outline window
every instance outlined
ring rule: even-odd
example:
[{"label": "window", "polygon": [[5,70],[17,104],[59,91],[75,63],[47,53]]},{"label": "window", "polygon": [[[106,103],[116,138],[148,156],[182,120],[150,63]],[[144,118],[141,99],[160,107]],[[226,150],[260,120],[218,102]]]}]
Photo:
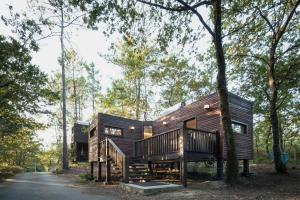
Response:
[{"label": "window", "polygon": [[247,134],[247,126],[244,124],[243,124],[236,122],[232,122],[232,128],[234,133],[243,134]]},{"label": "window", "polygon": [[105,129],[104,133],[108,135],[121,136],[122,136],[123,132],[123,129],[115,127],[105,127]]},{"label": "window", "polygon": [[188,128],[195,129],[197,128],[196,118],[192,118],[194,119],[190,119],[184,122],[185,126]]},{"label": "window", "polygon": [[148,125],[150,126],[144,126],[144,139],[151,137],[152,137],[152,132],[153,134],[152,130],[152,126]]}]

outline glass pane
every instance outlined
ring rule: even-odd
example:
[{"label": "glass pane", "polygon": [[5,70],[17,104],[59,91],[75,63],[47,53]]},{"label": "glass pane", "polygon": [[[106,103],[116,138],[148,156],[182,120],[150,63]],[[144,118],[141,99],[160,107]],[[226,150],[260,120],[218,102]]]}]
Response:
[{"label": "glass pane", "polygon": [[151,137],[152,137],[152,126],[144,126],[144,139]]},{"label": "glass pane", "polygon": [[114,135],[121,136],[122,134],[122,129],[120,128],[109,127],[105,127],[105,132],[104,130],[105,134]]}]

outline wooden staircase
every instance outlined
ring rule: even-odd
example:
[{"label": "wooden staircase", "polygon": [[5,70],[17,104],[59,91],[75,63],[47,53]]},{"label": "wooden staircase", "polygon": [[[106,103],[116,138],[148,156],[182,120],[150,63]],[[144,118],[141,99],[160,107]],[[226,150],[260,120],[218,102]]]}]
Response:
[{"label": "wooden staircase", "polygon": [[151,176],[150,171],[147,164],[143,163],[140,159],[136,158],[130,158],[129,163],[129,182],[146,182],[151,180]]},{"label": "wooden staircase", "polygon": [[[129,172],[129,182],[146,182],[151,180],[151,176],[149,170],[148,165],[140,161],[139,159],[135,158],[130,158],[129,160],[129,164],[128,168]],[[114,160],[110,159],[111,163],[111,172],[112,180],[117,181],[121,181],[123,177],[122,176],[122,170],[119,165],[114,162]]]}]

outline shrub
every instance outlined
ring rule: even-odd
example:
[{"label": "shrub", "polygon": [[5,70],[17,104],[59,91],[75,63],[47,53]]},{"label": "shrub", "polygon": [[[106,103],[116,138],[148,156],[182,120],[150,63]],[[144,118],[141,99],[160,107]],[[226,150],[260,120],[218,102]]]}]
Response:
[{"label": "shrub", "polygon": [[82,174],[79,174],[80,181],[84,182],[88,181],[92,181],[94,179],[90,174],[86,173]]},{"label": "shrub", "polygon": [[7,173],[12,172],[10,173],[16,174],[22,172],[23,172],[23,168],[18,166],[4,166],[6,167],[1,167],[0,170],[2,173]]}]

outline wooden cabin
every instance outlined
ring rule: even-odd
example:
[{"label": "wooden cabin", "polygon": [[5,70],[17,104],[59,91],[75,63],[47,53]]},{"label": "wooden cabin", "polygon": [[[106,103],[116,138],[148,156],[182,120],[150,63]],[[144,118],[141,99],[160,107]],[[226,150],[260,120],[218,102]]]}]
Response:
[{"label": "wooden cabin", "polygon": [[[125,182],[133,181],[147,180],[145,177],[151,173],[155,164],[164,163],[173,163],[179,170],[180,181],[186,186],[187,170],[187,163],[191,162],[212,161],[217,163],[217,175],[222,177],[223,169],[223,161],[226,161],[226,146],[224,142],[224,134],[221,125],[218,97],[215,93],[188,104],[183,104],[173,107],[155,120],[150,122],[146,122],[118,117],[100,113],[93,121],[90,126],[89,135],[89,161],[91,164],[91,170],[92,176],[96,172],[98,180],[105,179],[106,183],[116,177]],[[234,131],[236,142],[236,148],[238,159],[243,161],[244,165],[244,172],[249,172],[249,160],[253,160],[253,113],[252,111],[253,103],[229,92],[229,103],[232,120],[232,126]]]},{"label": "wooden cabin", "polygon": [[72,156],[73,162],[87,162],[88,160],[88,136],[89,124],[84,122],[77,122],[73,124],[72,131],[71,142]]}]

